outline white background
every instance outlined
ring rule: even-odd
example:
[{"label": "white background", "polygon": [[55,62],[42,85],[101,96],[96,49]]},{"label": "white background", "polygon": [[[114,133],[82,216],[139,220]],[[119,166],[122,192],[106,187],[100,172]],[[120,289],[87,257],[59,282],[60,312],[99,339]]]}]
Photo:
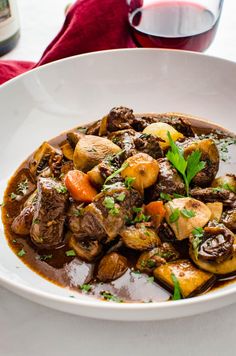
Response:
[{"label": "white background", "polygon": [[[0,356],[75,356],[99,355],[108,356],[166,356],[200,356],[235,355],[236,329],[236,304],[217,311],[193,317],[169,321],[129,323],[98,321],[69,315],[51,310],[29,302],[5,290],[0,287]],[[44,49],[53,38],[61,27],[64,17],[64,8],[70,0],[18,0],[21,19],[21,39],[17,48],[3,58],[20,59],[38,61]],[[236,0],[225,0],[221,21],[215,42],[206,53],[236,61]]]}]

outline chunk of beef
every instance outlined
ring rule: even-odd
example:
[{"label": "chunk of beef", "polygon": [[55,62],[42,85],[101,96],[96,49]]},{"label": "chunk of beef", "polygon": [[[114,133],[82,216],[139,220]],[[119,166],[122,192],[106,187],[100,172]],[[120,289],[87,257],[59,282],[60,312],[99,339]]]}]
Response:
[{"label": "chunk of beef", "polygon": [[133,211],[132,207],[142,205],[142,199],[139,193],[133,189],[129,190],[121,185],[119,186],[116,185],[108,190],[99,194],[95,200],[84,209],[84,213],[81,225],[83,231],[89,236],[96,238],[100,240],[108,236],[107,240],[109,241],[115,238],[123,227],[128,219],[132,219],[133,215]]},{"label": "chunk of beef", "polygon": [[12,225],[11,226],[13,232],[20,235],[29,235],[31,226],[33,219],[35,209],[34,205],[29,205],[31,206],[26,206],[21,212],[13,221]]},{"label": "chunk of beef", "polygon": [[79,204],[75,202],[72,202],[69,207],[68,211],[67,212],[67,221],[69,229],[75,234],[77,238],[82,238],[86,236],[81,227],[81,223],[84,212],[84,209],[83,204]]},{"label": "chunk of beef", "polygon": [[149,125],[153,123],[159,122],[163,122],[168,124],[172,126],[178,131],[182,133],[185,137],[192,137],[194,136],[194,132],[190,123],[188,119],[174,113],[165,113],[167,114],[149,115],[145,116],[145,115],[142,116],[136,115],[132,122],[132,127],[137,131],[142,131]]},{"label": "chunk of beef", "polygon": [[133,110],[125,107],[120,106],[120,107],[113,107],[107,116],[107,130],[110,132],[127,129],[131,128],[131,124],[134,118]]},{"label": "chunk of beef", "polygon": [[184,195],[185,193],[185,187],[184,183],[182,179],[177,172],[177,171],[166,158],[162,158],[158,160],[160,170],[159,173],[157,183],[148,189],[146,195],[147,199],[150,201],[156,200],[160,198],[160,193],[164,193],[172,195],[175,193],[177,194]]},{"label": "chunk of beef", "polygon": [[219,161],[220,159],[218,149],[215,143],[212,139],[205,139],[201,140],[197,138],[192,138],[194,139],[189,139],[177,144],[183,149],[185,158],[186,158],[198,149],[201,153],[201,161],[205,161],[205,168],[198,173],[192,180],[192,184],[201,187],[206,187],[210,185],[214,179],[218,171],[219,167]]},{"label": "chunk of beef", "polygon": [[194,198],[201,201],[206,202],[222,202],[225,206],[229,206],[233,208],[236,207],[236,194],[228,190],[221,188],[214,188],[211,187],[207,188],[195,188],[191,190],[190,195]]},{"label": "chunk of beef", "polygon": [[233,208],[235,209],[225,211],[222,216],[221,222],[229,229],[235,233],[236,233],[236,208]]},{"label": "chunk of beef", "polygon": [[108,136],[111,140],[125,151],[125,158],[132,156],[140,152],[148,154],[156,159],[163,157],[163,152],[159,144],[159,139],[152,135],[145,134],[141,134],[132,129],[124,130],[114,132]]},{"label": "chunk of beef", "polygon": [[134,140],[136,150],[139,152],[145,153],[149,155],[155,159],[162,158],[163,156],[163,152],[160,146],[158,137],[156,137],[150,134],[136,134],[135,141]]},{"label": "chunk of beef", "polygon": [[38,246],[42,248],[52,248],[60,244],[63,240],[63,235],[65,218],[65,214],[67,206],[68,198],[68,194],[65,189],[65,188],[61,183],[49,178],[39,178],[37,186],[38,194],[38,198],[36,203],[32,226],[31,227],[30,233],[32,241]]}]

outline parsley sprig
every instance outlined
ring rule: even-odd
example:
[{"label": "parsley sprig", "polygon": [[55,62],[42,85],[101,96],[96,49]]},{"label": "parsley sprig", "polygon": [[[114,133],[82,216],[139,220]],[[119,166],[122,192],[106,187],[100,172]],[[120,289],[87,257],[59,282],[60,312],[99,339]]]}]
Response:
[{"label": "parsley sprig", "polygon": [[171,273],[171,278],[174,285],[174,292],[172,298],[172,300],[180,300],[182,298],[181,293],[179,282],[175,274],[173,273]]},{"label": "parsley sprig", "polygon": [[204,161],[200,161],[201,155],[201,151],[197,150],[193,152],[185,159],[182,151],[174,142],[169,132],[167,134],[171,148],[167,153],[166,157],[168,158],[168,159],[176,169],[182,176],[183,177],[186,189],[187,196],[189,196],[189,187],[190,183],[197,173],[201,171],[201,170],[205,168],[205,163]]}]

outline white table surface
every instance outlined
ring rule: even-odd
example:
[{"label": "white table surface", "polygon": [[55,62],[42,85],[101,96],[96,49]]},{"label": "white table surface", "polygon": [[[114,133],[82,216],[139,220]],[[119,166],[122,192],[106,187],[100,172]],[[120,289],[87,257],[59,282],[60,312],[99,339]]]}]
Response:
[{"label": "white table surface", "polygon": [[[236,304],[213,312],[188,318],[169,321],[128,323],[101,321],[74,316],[51,310],[23,299],[0,287],[0,356],[71,356],[78,355],[88,356],[96,354],[96,356],[145,356],[170,356],[222,356],[235,355]],[[43,50],[60,28],[64,17],[64,8],[70,0],[19,0],[22,33],[20,42],[16,49],[6,55],[3,59],[21,59],[38,61]],[[236,61],[236,0],[226,0],[217,36],[213,45],[206,53]]]}]

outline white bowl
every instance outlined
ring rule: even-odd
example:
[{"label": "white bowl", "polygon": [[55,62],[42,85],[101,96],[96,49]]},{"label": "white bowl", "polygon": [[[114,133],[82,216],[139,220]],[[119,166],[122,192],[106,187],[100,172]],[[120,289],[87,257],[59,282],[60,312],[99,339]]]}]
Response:
[{"label": "white bowl", "polygon": [[[236,132],[236,122],[234,118],[236,111],[235,91],[236,87],[236,63],[194,53],[168,50],[135,49],[99,52],[70,58],[53,63],[34,70],[11,81],[0,88],[1,127],[0,136],[1,153],[0,158],[1,176],[0,187],[2,195],[8,179],[23,160],[45,140],[50,139],[65,130],[94,120],[101,117],[113,106],[124,105],[131,107],[136,112],[161,112],[170,111],[190,113],[213,121],[231,130]],[[103,319],[122,320],[152,320],[176,318],[212,310],[234,302],[236,295],[236,284],[232,284],[204,295],[190,299],[170,302],[143,304],[139,303],[121,304],[100,301],[52,284],[29,269],[8,247],[1,224],[0,257],[0,283],[10,290],[31,300],[50,307],[75,314]]]}]

